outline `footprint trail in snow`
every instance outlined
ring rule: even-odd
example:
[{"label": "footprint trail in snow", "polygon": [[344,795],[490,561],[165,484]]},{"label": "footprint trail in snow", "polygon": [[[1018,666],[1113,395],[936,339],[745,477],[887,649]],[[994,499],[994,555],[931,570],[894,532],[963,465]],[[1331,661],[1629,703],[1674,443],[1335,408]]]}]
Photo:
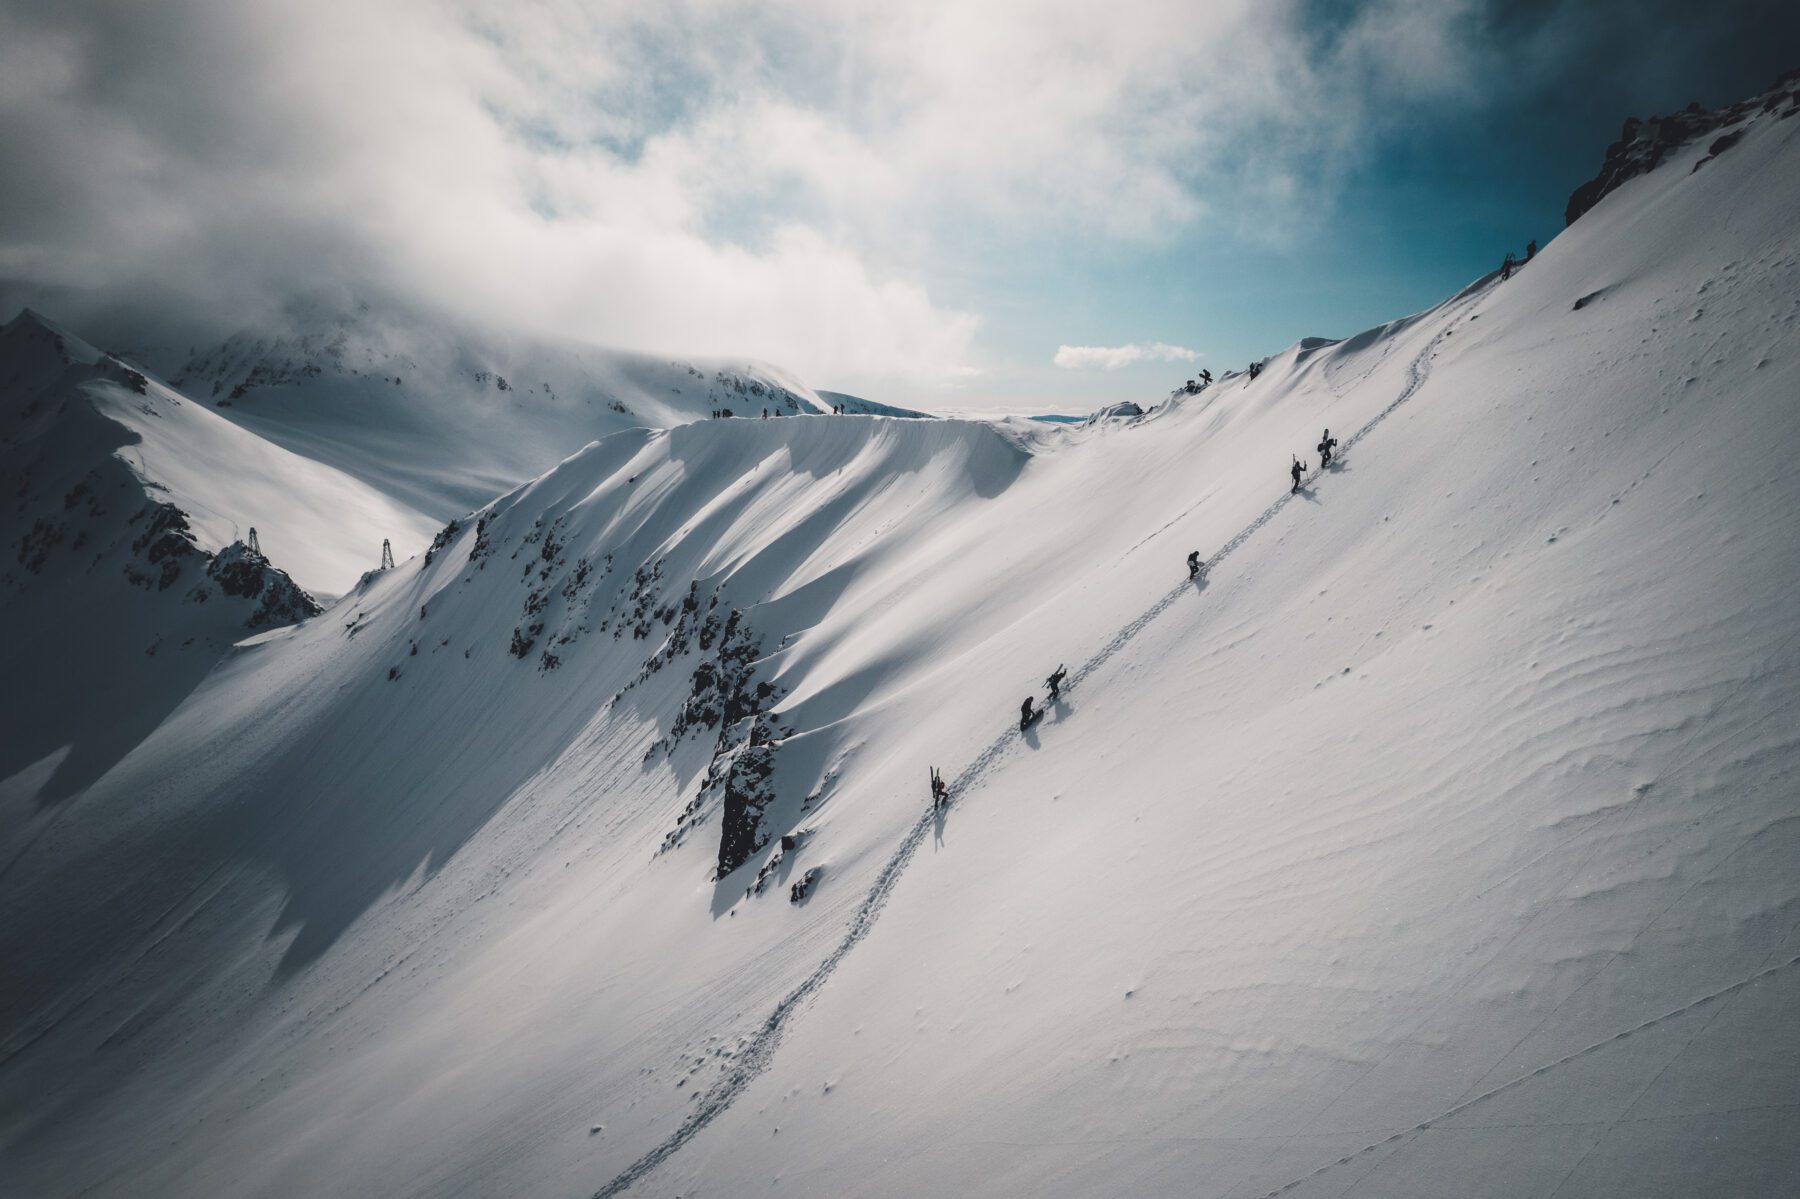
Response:
[{"label": "footprint trail in snow", "polygon": [[[595,1199],[623,1194],[681,1149],[734,1103],[738,1096],[770,1066],[790,1019],[820,990],[846,956],[869,934],[913,857],[936,821],[936,813],[927,809],[912,825],[852,916],[844,936],[833,951],[779,1003],[751,1037],[730,1072],[703,1095],[676,1130],[594,1194]],[[1184,578],[1072,672],[1068,684],[1072,688],[1091,676],[1191,590],[1193,585]],[[1430,374],[1430,360],[1457,321],[1457,317],[1435,335],[1407,367],[1407,382],[1396,398],[1341,442],[1340,458],[1387,418],[1416,395]],[[1019,745],[1017,730],[1011,727],[992,741],[949,785],[952,804],[985,777]],[[1284,493],[1205,561],[1209,570],[1228,557],[1274,519],[1295,496]],[[1484,287],[1470,291],[1466,303],[1485,293]]]}]

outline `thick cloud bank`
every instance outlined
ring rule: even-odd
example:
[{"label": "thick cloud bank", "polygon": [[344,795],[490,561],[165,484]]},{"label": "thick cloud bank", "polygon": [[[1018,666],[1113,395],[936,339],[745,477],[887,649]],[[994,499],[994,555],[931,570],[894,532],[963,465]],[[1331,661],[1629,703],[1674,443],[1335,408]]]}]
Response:
[{"label": "thick cloud bank", "polygon": [[1064,369],[1080,369],[1097,367],[1107,370],[1115,370],[1144,361],[1194,361],[1200,356],[1197,351],[1161,342],[1133,343],[1118,346],[1060,346],[1053,359],[1054,365]]},{"label": "thick cloud bank", "polygon": [[488,3],[477,0],[162,0],[0,0],[0,284],[9,303],[52,295],[130,302],[145,296],[232,321],[321,289],[418,297],[527,327],[651,351],[759,355],[821,380],[950,384],[991,366],[979,341],[1009,247],[1072,236],[1123,245],[1157,244],[1201,225],[1266,233],[1315,204],[1379,128],[1473,102],[1498,78],[1525,75],[1571,18],[1551,4],[1525,37],[1479,0],[1380,0],[1351,6],[1263,0],[1131,0],[1122,6],[1052,0],[848,5],[822,0]]}]

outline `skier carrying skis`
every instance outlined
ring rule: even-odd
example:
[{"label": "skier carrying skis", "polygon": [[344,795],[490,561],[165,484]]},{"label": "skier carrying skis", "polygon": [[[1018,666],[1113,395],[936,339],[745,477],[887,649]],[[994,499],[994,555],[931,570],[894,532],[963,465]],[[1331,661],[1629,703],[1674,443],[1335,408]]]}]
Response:
[{"label": "skier carrying skis", "polygon": [[1327,427],[1322,434],[1322,439],[1317,448],[1321,454],[1321,461],[1320,468],[1324,469],[1330,465],[1332,460],[1332,451],[1338,444],[1337,439],[1331,437]]},{"label": "skier carrying skis", "polygon": [[1046,681],[1048,689],[1048,698],[1051,703],[1060,699],[1060,686],[1067,674],[1066,667],[1061,664]]},{"label": "skier carrying skis", "polygon": [[933,766],[930,769],[930,784],[934,811],[947,807],[948,799],[948,789],[937,767]]},{"label": "skier carrying skis", "polygon": [[1290,494],[1297,493],[1300,487],[1301,479],[1306,469],[1305,464],[1295,456],[1290,471],[1293,482]]},{"label": "skier carrying skis", "polygon": [[1201,570],[1200,553],[1196,550],[1190,552],[1186,559],[1190,580],[1198,578]]},{"label": "skier carrying skis", "polygon": [[1527,243],[1525,261],[1529,262],[1534,258],[1537,251],[1537,244],[1535,238]]},{"label": "skier carrying skis", "polygon": [[1509,250],[1504,257],[1501,273],[1501,277],[1503,281],[1508,280],[1516,264],[1515,255]]},{"label": "skier carrying skis", "polygon": [[1034,710],[1032,697],[1027,696],[1023,702],[1021,709],[1020,726],[1020,731],[1025,732],[1037,714]]}]

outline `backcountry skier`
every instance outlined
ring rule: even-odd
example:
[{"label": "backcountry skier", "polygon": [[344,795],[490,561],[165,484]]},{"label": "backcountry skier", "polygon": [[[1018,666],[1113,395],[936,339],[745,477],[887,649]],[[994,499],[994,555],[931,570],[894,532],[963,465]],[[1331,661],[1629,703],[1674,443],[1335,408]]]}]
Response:
[{"label": "backcountry skier", "polygon": [[1032,696],[1027,696],[1022,703],[1020,721],[1020,731],[1024,733],[1036,715],[1033,705],[1033,700]]},{"label": "backcountry skier", "polygon": [[1053,702],[1060,699],[1060,687],[1067,674],[1066,667],[1060,664],[1058,668],[1046,680],[1049,701]]},{"label": "backcountry skier", "polygon": [[1291,467],[1290,472],[1293,481],[1290,494],[1297,493],[1300,487],[1300,482],[1306,468],[1302,461],[1295,457]]},{"label": "backcountry skier", "polygon": [[947,807],[948,797],[948,789],[937,767],[933,766],[930,769],[930,785],[933,802],[933,809],[937,810]]},{"label": "backcountry skier", "polygon": [[1190,580],[1198,578],[1201,570],[1201,565],[1199,551],[1195,550],[1189,553],[1186,560]]},{"label": "backcountry skier", "polygon": [[1330,465],[1333,456],[1332,451],[1338,444],[1338,440],[1331,437],[1328,427],[1323,432],[1321,441],[1317,448],[1321,455],[1320,469],[1324,469]]}]

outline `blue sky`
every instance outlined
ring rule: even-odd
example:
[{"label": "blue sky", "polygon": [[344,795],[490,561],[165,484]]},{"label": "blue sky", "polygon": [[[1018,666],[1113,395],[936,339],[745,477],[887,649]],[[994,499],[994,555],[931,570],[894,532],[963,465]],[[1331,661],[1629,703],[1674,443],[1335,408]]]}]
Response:
[{"label": "blue sky", "polygon": [[1532,237],[1553,238],[1569,191],[1594,172],[1625,117],[1745,98],[1800,61],[1800,19],[1791,0],[1679,5],[1662,0],[1361,0],[982,0],[540,0],[527,6],[472,0],[318,0],[303,6],[269,0],[0,0],[0,302],[34,302],[74,324],[150,304],[219,326],[273,318],[291,297],[331,293],[440,305],[466,318],[659,353],[756,357],[786,365],[816,385],[924,407],[1072,410],[1157,395],[1203,366],[1219,373],[1310,335],[1340,336],[1433,303]]},{"label": "blue sky", "polygon": [[[1800,16],[1772,5],[1721,6],[1703,18],[1669,5],[1610,9],[1632,33],[1608,52],[1573,57],[1552,74],[1478,97],[1440,113],[1422,112],[1400,129],[1382,135],[1320,198],[1319,209],[1274,241],[1197,226],[1182,230],[1165,245],[1145,248],[1077,242],[1045,246],[1009,259],[1007,274],[962,280],[968,291],[946,291],[950,302],[1003,316],[990,327],[995,345],[1018,365],[993,379],[990,394],[1003,405],[1089,407],[1106,400],[1152,398],[1205,365],[1217,373],[1284,348],[1304,335],[1340,337],[1435,303],[1534,237],[1542,246],[1561,231],[1567,195],[1595,172],[1626,116],[1668,112],[1696,99],[1708,108],[1744,98],[1766,87],[1780,70],[1800,63]],[[1114,371],[1059,372],[1048,363],[1058,339],[1105,345],[1159,340],[1202,351],[1196,362],[1148,362]]]}]

